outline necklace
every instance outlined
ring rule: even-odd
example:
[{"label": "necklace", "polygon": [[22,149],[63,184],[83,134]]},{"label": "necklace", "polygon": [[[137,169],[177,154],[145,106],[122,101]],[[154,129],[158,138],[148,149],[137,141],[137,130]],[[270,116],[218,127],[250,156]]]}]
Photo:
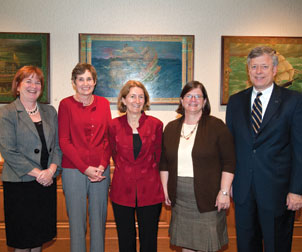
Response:
[{"label": "necklace", "polygon": [[137,129],[139,126],[139,118],[130,119],[130,117],[128,117],[129,115],[127,114],[127,121],[130,127],[132,128],[133,132],[133,133],[137,133],[138,132]]},{"label": "necklace", "polygon": [[182,136],[185,140],[189,140],[191,136],[192,136],[195,131],[197,127],[198,123],[197,123],[189,134],[187,135],[184,134],[184,124],[183,124],[181,132],[181,138]]},{"label": "necklace", "polygon": [[94,96],[92,95],[89,102],[87,103],[86,103],[82,101],[80,101],[82,100],[78,98],[77,95],[75,95],[73,96],[75,100],[82,103],[84,107],[90,106],[92,104],[94,100]]},{"label": "necklace", "polygon": [[83,106],[89,106],[93,103],[94,99],[94,96],[92,96],[89,102],[89,103],[86,104],[84,103],[83,102]]},{"label": "necklace", "polygon": [[37,102],[35,106],[33,109],[26,109],[26,112],[29,113],[27,114],[31,116],[37,114],[39,112],[39,108],[37,104]]}]

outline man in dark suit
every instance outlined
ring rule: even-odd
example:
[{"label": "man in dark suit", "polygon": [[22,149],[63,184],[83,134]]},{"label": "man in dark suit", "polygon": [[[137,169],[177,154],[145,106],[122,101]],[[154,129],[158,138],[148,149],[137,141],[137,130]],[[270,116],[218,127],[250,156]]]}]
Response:
[{"label": "man in dark suit", "polygon": [[249,53],[247,62],[250,80],[253,86],[230,97],[227,108],[226,117],[227,124],[234,138],[236,150],[236,167],[233,185],[233,196],[235,204],[235,212],[238,252],[256,252],[263,251],[263,245],[266,252],[287,252],[291,251],[292,236],[295,211],[302,208],[302,97],[300,93],[277,86],[274,82],[274,77],[277,72],[278,58],[274,50],[268,47],[256,47]]}]

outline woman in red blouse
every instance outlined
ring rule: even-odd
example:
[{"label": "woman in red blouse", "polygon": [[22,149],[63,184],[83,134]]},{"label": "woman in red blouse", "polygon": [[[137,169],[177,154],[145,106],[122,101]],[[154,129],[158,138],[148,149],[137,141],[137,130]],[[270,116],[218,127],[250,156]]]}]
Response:
[{"label": "woman in red blouse", "polygon": [[63,99],[60,103],[58,116],[59,126],[59,141],[63,154],[62,165],[63,169],[62,176],[63,188],[65,195],[67,210],[69,218],[71,243],[70,251],[75,252],[81,252],[86,251],[86,217],[87,197],[88,203],[90,230],[90,251],[104,251],[104,246],[105,224],[107,212],[108,187],[110,182],[109,169],[106,169],[109,163],[110,155],[110,151],[108,135],[108,127],[111,117],[109,102],[105,98],[92,95],[97,79],[97,74],[95,69],[91,64],[78,63],[72,72],[72,84],[77,94]]},{"label": "woman in red blouse", "polygon": [[162,203],[164,199],[163,189],[161,184],[158,167],[161,153],[161,145],[163,125],[161,121],[151,116],[148,116],[143,112],[149,108],[149,96],[147,91],[143,84],[137,81],[129,80],[123,87],[120,92],[118,99],[118,111],[127,113],[123,116],[113,119],[109,128],[110,142],[115,168],[110,193],[118,234],[120,252],[136,252],[136,244],[135,211],[137,215],[139,230],[140,252],[152,252],[157,251],[157,238],[158,224]]}]

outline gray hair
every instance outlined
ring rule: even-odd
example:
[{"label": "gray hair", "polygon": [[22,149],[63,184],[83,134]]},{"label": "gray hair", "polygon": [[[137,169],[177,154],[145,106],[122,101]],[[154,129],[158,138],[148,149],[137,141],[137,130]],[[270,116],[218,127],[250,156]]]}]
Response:
[{"label": "gray hair", "polygon": [[273,48],[265,46],[259,46],[261,47],[257,47],[253,49],[252,49],[248,56],[247,61],[248,66],[249,64],[251,59],[261,56],[265,54],[271,56],[273,62],[273,66],[277,66],[278,64],[278,57],[275,50]]}]

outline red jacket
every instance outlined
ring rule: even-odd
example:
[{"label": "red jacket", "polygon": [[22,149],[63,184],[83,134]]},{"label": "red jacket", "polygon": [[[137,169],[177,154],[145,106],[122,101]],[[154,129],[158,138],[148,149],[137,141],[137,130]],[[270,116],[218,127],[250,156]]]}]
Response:
[{"label": "red jacket", "polygon": [[59,135],[59,141],[61,149],[63,153],[62,164],[62,168],[68,168],[79,169],[83,174],[88,167],[89,166],[97,166],[102,165],[106,168],[109,163],[111,153],[110,151],[108,135],[108,126],[111,119],[111,115],[109,103],[104,97],[94,96],[94,100],[92,104],[88,106],[83,106],[82,103],[78,102],[71,96],[64,99],[60,102],[58,115]]},{"label": "red jacket", "polygon": [[133,132],[127,121],[127,117],[126,115],[113,119],[109,127],[109,134],[110,144],[112,151],[112,156],[115,163],[115,168],[111,186],[110,195],[111,200],[115,203],[126,206],[135,207],[137,202],[138,207],[157,204],[164,200],[164,195],[159,173],[159,164],[161,152],[161,146],[163,126],[162,122],[155,118],[142,113],[137,130],[142,141],[142,144],[140,152],[136,160],[134,159],[133,146]]}]

